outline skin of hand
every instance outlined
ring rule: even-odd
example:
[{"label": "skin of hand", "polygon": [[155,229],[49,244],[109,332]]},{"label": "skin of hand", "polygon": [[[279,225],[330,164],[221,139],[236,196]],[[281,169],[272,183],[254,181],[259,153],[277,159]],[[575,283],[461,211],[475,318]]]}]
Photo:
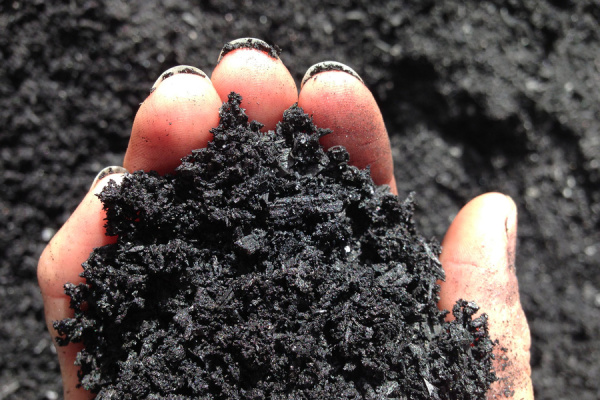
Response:
[{"label": "skin of hand", "polygon": [[[284,111],[295,102],[312,116],[317,126],[333,129],[333,133],[323,138],[323,146],[343,145],[349,150],[351,163],[359,167],[370,165],[373,178],[377,184],[387,184],[396,193],[390,144],[381,113],[371,93],[357,75],[346,66],[322,69],[323,65],[311,68],[303,80],[299,94],[293,78],[280,59],[255,46],[236,49],[223,54],[210,79],[201,71],[191,67],[176,67],[162,74],[141,106],[135,118],[123,165],[128,171],[153,170],[163,173],[173,171],[181,158],[196,148],[204,147],[211,138],[210,129],[218,125],[218,109],[231,91],[240,93],[249,118],[263,123],[266,129],[273,129]],[[495,348],[495,369],[500,379],[489,390],[488,399],[503,398],[510,393],[514,399],[533,399],[529,360],[530,333],[520,301],[514,263],[516,239],[517,219],[515,203],[508,197],[498,193],[487,193],[472,200],[458,214],[445,235],[441,260],[447,279],[442,283],[440,308],[451,310],[457,299],[474,300],[489,317],[490,336],[500,342]],[[38,263],[38,279],[44,301],[47,326],[52,338],[58,336],[51,323],[74,315],[63,287],[66,282],[79,283],[83,264],[93,249],[115,240],[105,235],[102,205],[96,196],[111,179],[119,181],[123,174],[112,174],[94,183],[81,203],[45,248]],[[66,400],[90,399],[95,395],[76,387],[78,367],[73,364],[80,346],[72,344],[62,348],[55,343],[59,358]]]}]

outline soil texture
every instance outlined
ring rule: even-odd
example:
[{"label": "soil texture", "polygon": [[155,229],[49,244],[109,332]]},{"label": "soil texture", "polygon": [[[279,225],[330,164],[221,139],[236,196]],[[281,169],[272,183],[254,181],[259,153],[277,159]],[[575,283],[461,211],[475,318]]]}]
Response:
[{"label": "soil texture", "polygon": [[281,57],[299,83],[309,66],[328,59],[343,62],[359,73],[380,104],[391,139],[400,198],[416,191],[415,220],[419,231],[440,241],[452,218],[469,199],[486,191],[502,191],[515,199],[519,209],[519,242],[516,262],[522,300],[532,331],[532,370],[536,398],[592,400],[600,397],[600,273],[597,259],[600,249],[600,4],[594,0],[455,1],[324,2],[311,0],[287,4],[275,1],[98,1],[48,2],[19,0],[0,3],[0,187],[0,395],[0,399],[55,399],[61,396],[58,366],[43,320],[43,308],[36,281],[36,266],[41,250],[85,194],[94,176],[105,166],[121,164],[134,114],[158,75],[178,64],[194,65],[209,73],[215,65],[222,44],[241,37],[257,37],[282,48]]},{"label": "soil texture", "polygon": [[107,213],[107,234],[117,237],[117,242],[95,250],[83,266],[86,283],[66,285],[76,317],[54,323],[60,334],[59,343],[82,342],[85,347],[77,356],[82,370],[81,384],[98,395],[98,399],[178,398],[182,399],[372,399],[395,398],[428,399],[484,399],[488,387],[496,378],[492,370],[492,342],[487,331],[487,316],[471,319],[479,307],[462,299],[453,308],[456,321],[444,322],[447,312],[437,309],[439,286],[436,282],[444,277],[437,243],[427,241],[417,233],[412,218],[412,198],[400,203],[387,186],[376,187],[367,171],[348,165],[349,154],[338,145],[325,152],[318,139],[330,131],[316,128],[297,105],[285,111],[275,131],[260,133],[261,124],[249,121],[241,107],[241,96],[232,93],[221,109],[219,126],[212,130],[214,141],[184,158],[173,176],[139,172],[126,176],[120,185],[109,184],[99,196]]}]

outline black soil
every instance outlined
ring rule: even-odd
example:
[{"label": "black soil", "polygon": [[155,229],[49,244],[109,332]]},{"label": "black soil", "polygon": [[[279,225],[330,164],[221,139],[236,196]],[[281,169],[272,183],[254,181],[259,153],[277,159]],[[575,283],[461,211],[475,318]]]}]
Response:
[{"label": "black soil", "polygon": [[47,2],[33,1],[0,1],[0,305],[0,399],[56,399],[61,392],[58,365],[43,319],[43,310],[35,275],[37,260],[44,246],[86,193],[94,176],[105,166],[121,164],[135,112],[159,74],[178,64],[195,65],[210,74],[223,44],[238,37],[258,37],[283,49],[280,56],[299,83],[308,68],[319,61],[336,60],[347,64],[360,74],[380,104],[392,143],[398,189],[402,198],[416,190],[415,221],[423,235],[441,240],[450,221],[469,198],[493,189],[513,196],[519,208],[519,239],[516,265],[523,305],[532,331],[532,371],[536,399],[600,399],[600,274],[598,264],[600,249],[600,5],[597,1],[537,0],[509,1],[451,0],[435,2],[429,0],[328,2],[310,0],[284,5],[275,1],[168,1]]},{"label": "black soil", "polygon": [[316,128],[308,115],[295,105],[285,112],[275,131],[260,133],[261,123],[250,122],[240,107],[241,97],[232,93],[221,109],[221,122],[208,146],[185,157],[173,176],[139,172],[126,176],[121,185],[109,184],[99,196],[107,213],[107,235],[118,236],[117,243],[95,249],[84,266],[85,283],[66,286],[76,312],[75,318],[55,322],[61,344],[80,341],[86,346],[77,357],[82,370],[81,384],[102,399],[176,398],[247,399],[372,399],[395,398],[483,399],[495,376],[492,370],[492,342],[488,336],[486,315],[472,320],[477,305],[460,300],[453,309],[456,321],[444,322],[445,313],[437,308],[439,285],[435,282],[445,276],[438,259],[439,245],[418,235],[412,218],[413,206],[411,197],[402,203],[385,187],[375,187],[368,171],[347,165],[349,154],[340,146],[324,151],[318,139],[330,131]]}]

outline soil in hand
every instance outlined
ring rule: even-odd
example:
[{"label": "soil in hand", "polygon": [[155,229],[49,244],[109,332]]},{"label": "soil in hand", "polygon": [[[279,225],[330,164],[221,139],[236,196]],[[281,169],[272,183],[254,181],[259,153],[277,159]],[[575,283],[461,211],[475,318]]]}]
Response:
[{"label": "soil in hand", "polygon": [[492,343],[488,334],[486,317],[472,318],[478,307],[469,301],[459,301],[452,311],[456,318],[452,323],[443,321],[447,312],[438,310],[439,280],[445,276],[438,260],[439,245],[418,235],[412,219],[413,203],[410,197],[401,203],[386,187],[376,187],[367,171],[348,165],[348,154],[342,146],[323,150],[318,139],[329,131],[317,128],[297,105],[287,110],[275,131],[260,132],[261,124],[249,121],[240,106],[241,97],[232,93],[221,109],[221,124],[213,130],[214,138],[205,149],[193,150],[172,175],[138,172],[126,176],[120,185],[110,183],[100,195],[107,213],[107,234],[117,236],[117,243],[95,249],[83,267],[86,283],[65,286],[75,310],[74,318],[55,322],[61,344],[81,341],[85,346],[76,359],[81,366],[81,384],[102,399],[266,399],[482,399],[495,377],[492,367]]}]

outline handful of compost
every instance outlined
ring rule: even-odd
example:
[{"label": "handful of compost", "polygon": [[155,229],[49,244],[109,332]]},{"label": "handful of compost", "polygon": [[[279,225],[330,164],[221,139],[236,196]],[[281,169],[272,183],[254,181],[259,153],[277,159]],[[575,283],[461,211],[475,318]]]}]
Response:
[{"label": "handful of compost", "polygon": [[54,323],[61,344],[81,341],[85,346],[78,356],[81,386],[98,394],[97,398],[147,399],[482,399],[495,377],[492,367],[492,347],[485,315],[475,319],[476,304],[460,300],[452,310],[456,320],[445,323],[446,312],[437,308],[439,285],[435,282],[445,277],[438,258],[440,246],[419,236],[412,220],[412,196],[402,203],[384,187],[375,186],[368,171],[349,166],[347,150],[338,146],[325,151],[318,140],[329,131],[315,127],[310,117],[295,105],[285,112],[275,131],[260,132],[261,124],[249,121],[240,105],[242,97],[232,93],[220,112],[221,120],[208,147],[191,152],[172,175],[138,172],[126,176],[120,185],[110,183],[99,196],[107,213],[107,235],[117,236],[116,243],[95,249],[83,267],[86,284],[66,285],[76,316]]}]

